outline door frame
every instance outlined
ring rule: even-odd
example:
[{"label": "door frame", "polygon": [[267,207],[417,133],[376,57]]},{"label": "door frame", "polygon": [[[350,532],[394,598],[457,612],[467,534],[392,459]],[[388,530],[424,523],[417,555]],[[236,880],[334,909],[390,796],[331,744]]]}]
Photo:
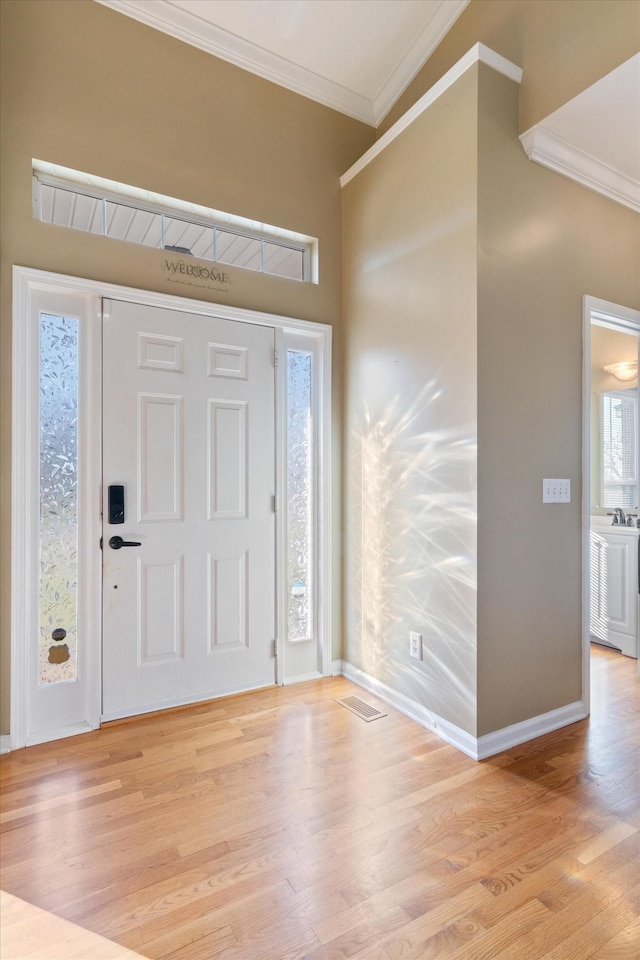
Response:
[{"label": "door frame", "polygon": [[[610,326],[615,326],[621,331],[632,331],[640,336],[640,311],[610,302],[588,295],[583,295],[583,430],[582,443],[583,447],[582,468],[582,629],[583,647],[582,670],[582,700],[587,715],[590,711],[590,603],[591,597],[590,578],[591,473],[591,325],[600,321]],[[640,657],[637,665],[640,672]]]},{"label": "door frame", "polygon": [[[317,581],[317,677],[330,675],[332,644],[331,445],[332,329],[329,325],[202,300],[197,300],[27,268],[13,266],[12,446],[11,629],[11,662],[10,749],[99,728],[101,708],[102,581],[99,543],[102,474],[101,453],[102,408],[101,387],[101,343],[102,299],[112,299],[206,316],[213,314],[224,319],[270,327],[275,330],[276,480],[276,684],[284,683],[283,663],[286,623],[286,510],[284,445],[286,441],[286,364],[276,362],[285,357],[288,339],[299,342],[303,336],[314,356],[317,394],[316,536],[315,557]],[[37,363],[32,324],[28,322],[36,299],[42,295],[68,296],[89,333],[87,350],[80,361],[91,366],[92,377],[89,460],[84,466],[91,474],[91,502],[85,500],[80,509],[95,511],[96,523],[90,523],[90,570],[84,575],[87,582],[86,623],[91,639],[87,665],[91,686],[86,722],[31,738],[28,729],[29,705],[29,675],[26,638],[33,635],[37,605],[37,530],[29,493],[38,474],[38,450],[32,433],[37,407],[33,394],[34,370]]]}]

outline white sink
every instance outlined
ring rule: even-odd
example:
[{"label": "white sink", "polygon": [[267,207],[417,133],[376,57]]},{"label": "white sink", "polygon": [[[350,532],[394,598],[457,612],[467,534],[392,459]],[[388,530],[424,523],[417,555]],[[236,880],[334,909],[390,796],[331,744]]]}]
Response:
[{"label": "white sink", "polygon": [[640,534],[640,530],[635,525],[634,519],[634,526],[628,526],[625,524],[612,524],[612,518],[607,516],[591,516],[590,521],[591,529],[595,530],[599,533],[605,533],[607,532],[619,534],[626,534],[636,536]]}]

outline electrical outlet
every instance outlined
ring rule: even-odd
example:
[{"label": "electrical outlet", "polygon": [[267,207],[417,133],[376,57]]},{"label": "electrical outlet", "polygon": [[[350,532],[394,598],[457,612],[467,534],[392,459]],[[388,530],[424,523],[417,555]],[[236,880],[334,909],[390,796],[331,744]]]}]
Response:
[{"label": "electrical outlet", "polygon": [[409,638],[410,640],[410,657],[417,659],[422,660],[422,635],[415,632],[410,632]]}]

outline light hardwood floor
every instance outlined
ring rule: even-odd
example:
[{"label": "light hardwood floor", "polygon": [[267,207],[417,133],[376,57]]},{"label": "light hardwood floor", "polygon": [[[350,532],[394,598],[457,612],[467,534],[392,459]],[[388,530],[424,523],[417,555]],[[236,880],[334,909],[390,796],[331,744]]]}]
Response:
[{"label": "light hardwood floor", "polygon": [[639,690],[634,661],[595,647],[592,659],[593,717],[477,764],[390,708],[386,717],[367,724],[333,701],[351,691],[373,705],[376,699],[338,678],[264,691],[105,728],[93,734],[15,752],[2,758],[2,886],[9,893],[149,958],[180,960],[431,960],[637,960],[640,956],[640,790],[638,780]]},{"label": "light hardwood floor", "polygon": [[4,960],[99,960],[140,960],[140,955],[35,906],[0,890],[0,957]]}]

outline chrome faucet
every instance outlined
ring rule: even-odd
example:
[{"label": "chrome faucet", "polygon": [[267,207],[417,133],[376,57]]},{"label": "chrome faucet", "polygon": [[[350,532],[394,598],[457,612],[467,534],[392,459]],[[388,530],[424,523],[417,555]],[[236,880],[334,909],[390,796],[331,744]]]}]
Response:
[{"label": "chrome faucet", "polygon": [[616,525],[620,524],[624,525],[626,522],[625,514],[622,508],[619,507],[614,509],[613,514],[613,519],[612,524]]}]

